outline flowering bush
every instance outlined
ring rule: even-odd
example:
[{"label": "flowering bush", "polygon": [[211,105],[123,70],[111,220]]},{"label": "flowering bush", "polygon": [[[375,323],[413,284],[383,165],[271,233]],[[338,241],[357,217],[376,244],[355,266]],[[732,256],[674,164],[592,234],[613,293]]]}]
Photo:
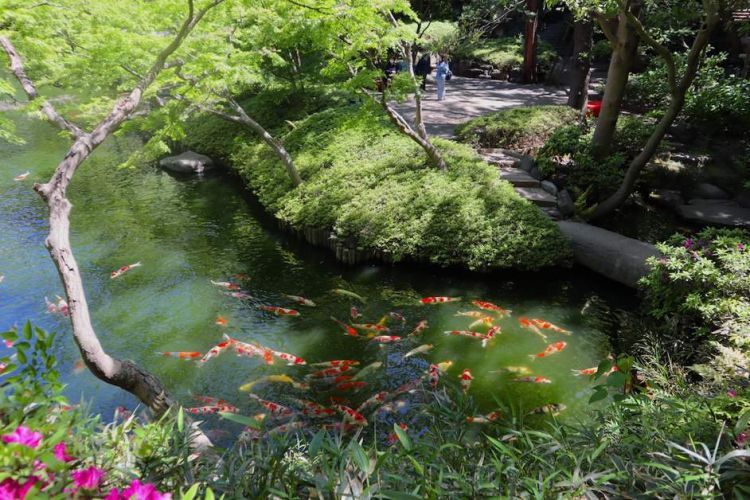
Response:
[{"label": "flowering bush", "polygon": [[694,350],[697,346],[695,341],[709,341],[719,355],[714,358],[710,364],[697,366],[703,374],[719,380],[727,376],[747,378],[750,373],[750,235],[743,230],[706,229],[691,237],[676,235],[666,242],[658,246],[664,256],[651,259],[652,272],[642,280],[651,315],[660,320],[667,320],[678,328],[681,335],[686,335]]}]

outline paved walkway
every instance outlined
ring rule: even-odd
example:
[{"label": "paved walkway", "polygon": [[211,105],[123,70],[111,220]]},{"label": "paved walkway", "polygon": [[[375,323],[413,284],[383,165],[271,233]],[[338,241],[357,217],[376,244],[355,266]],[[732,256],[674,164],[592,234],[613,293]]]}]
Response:
[{"label": "paved walkway", "polygon": [[[472,118],[497,110],[533,105],[548,104],[565,104],[567,100],[566,91],[561,87],[548,87],[541,85],[527,85],[484,79],[467,78],[454,76],[446,85],[446,100],[437,102],[434,80],[428,79],[427,90],[423,105],[423,117],[428,134],[449,138],[453,137],[456,126]],[[394,107],[412,123],[414,115],[414,102],[411,100]]]}]

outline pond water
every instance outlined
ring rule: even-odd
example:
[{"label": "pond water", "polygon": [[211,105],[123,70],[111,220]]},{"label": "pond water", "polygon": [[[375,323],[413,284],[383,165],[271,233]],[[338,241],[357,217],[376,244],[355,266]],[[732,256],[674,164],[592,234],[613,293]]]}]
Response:
[{"label": "pond water", "polygon": [[[191,395],[206,395],[226,399],[248,415],[259,409],[238,386],[266,375],[285,373],[300,381],[312,368],[289,366],[279,360],[272,365],[228,352],[203,364],[160,356],[159,351],[206,351],[221,341],[224,334],[299,356],[312,363],[335,359],[359,359],[361,368],[377,360],[385,364],[363,379],[369,385],[357,393],[320,388],[299,392],[286,384],[260,383],[252,391],[265,399],[288,403],[291,396],[327,403],[331,395],[349,398],[353,407],[379,390],[390,390],[426,372],[429,364],[450,359],[454,363],[440,381],[454,385],[465,367],[475,376],[470,392],[484,413],[503,403],[522,413],[546,403],[564,403],[568,408],[560,416],[570,418],[585,414],[591,381],[573,375],[572,370],[593,367],[611,351],[606,334],[588,327],[579,312],[588,297],[596,295],[621,306],[630,292],[579,269],[524,273],[481,274],[404,265],[368,264],[345,268],[326,251],[314,248],[278,231],[232,175],[215,175],[202,178],[176,178],[151,165],[129,170],[116,168],[132,144],[112,140],[82,166],[72,184],[72,241],[83,276],[95,328],[105,348],[115,356],[132,359],[157,374],[184,406],[201,405]],[[47,230],[46,208],[31,187],[34,181],[46,181],[68,144],[49,125],[17,118],[18,133],[28,140],[24,146],[0,145],[0,273],[6,277],[0,285],[0,329],[30,321],[58,333],[59,357],[68,395],[73,401],[86,400],[108,420],[117,406],[135,407],[138,401],[124,392],[106,385],[75,366],[79,358],[65,317],[47,313],[44,300],[63,291],[43,243]],[[391,335],[406,335],[423,318],[430,324],[420,339],[382,345],[346,335],[330,316],[348,321],[351,305],[359,307],[361,323],[375,323],[390,310],[405,316],[406,324],[390,319]],[[503,330],[485,349],[477,339],[444,335],[445,330],[466,329],[473,319],[454,316],[457,311],[474,310],[470,299],[490,301],[512,311],[511,317],[496,320]],[[541,318],[574,332],[569,336],[547,331],[549,342],[566,341],[568,346],[560,353],[533,361],[529,355],[542,351],[548,343],[528,329],[519,328],[518,317]],[[527,367],[532,374],[549,378],[550,384],[516,382],[514,374],[501,370],[507,366]],[[235,280],[253,299],[240,301],[210,282]],[[299,317],[278,317],[256,307],[261,304],[297,308]],[[422,306],[418,299],[428,296],[463,297],[462,302]],[[316,308],[296,306],[284,294],[302,295],[318,303]],[[427,342],[434,345],[433,351],[403,359],[403,353]],[[111,270],[139,261],[143,264],[112,281]],[[332,290],[347,289],[367,299],[365,305]],[[13,181],[14,176],[28,170],[32,173],[23,181]],[[226,327],[214,323],[219,316],[227,319]]]}]

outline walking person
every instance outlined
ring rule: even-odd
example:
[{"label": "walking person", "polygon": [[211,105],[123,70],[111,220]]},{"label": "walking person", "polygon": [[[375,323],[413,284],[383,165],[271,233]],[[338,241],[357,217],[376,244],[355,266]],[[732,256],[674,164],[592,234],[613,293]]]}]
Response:
[{"label": "walking person", "polygon": [[414,68],[414,72],[417,77],[421,77],[422,79],[420,87],[421,91],[426,91],[426,84],[427,76],[431,71],[430,57],[429,53],[424,53],[421,57],[417,63]]},{"label": "walking person", "polygon": [[452,76],[449,66],[447,58],[445,55],[441,55],[436,69],[437,98],[438,102],[445,99],[445,89],[446,81],[450,80]]}]

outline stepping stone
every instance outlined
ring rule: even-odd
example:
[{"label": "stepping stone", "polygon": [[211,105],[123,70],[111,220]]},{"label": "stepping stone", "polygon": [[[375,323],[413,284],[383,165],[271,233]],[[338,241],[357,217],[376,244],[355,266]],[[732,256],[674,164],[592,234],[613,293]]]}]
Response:
[{"label": "stepping stone", "polygon": [[516,187],[531,187],[533,188],[540,187],[540,182],[521,169],[514,167],[504,167],[500,169],[500,178],[509,182]]},{"label": "stepping stone", "polygon": [[541,207],[557,207],[557,200],[555,196],[553,196],[541,188],[535,187],[516,187],[515,190],[523,197]]},{"label": "stepping stone", "polygon": [[677,207],[677,211],[679,215],[686,219],[701,222],[707,224],[741,227],[750,228],[750,208],[746,208],[727,204],[715,204],[704,203],[700,204],[682,205]]},{"label": "stepping stone", "polygon": [[502,168],[509,168],[514,167],[518,160],[512,157],[507,156],[493,155],[481,155],[481,158],[486,162],[490,164],[498,166]]}]

